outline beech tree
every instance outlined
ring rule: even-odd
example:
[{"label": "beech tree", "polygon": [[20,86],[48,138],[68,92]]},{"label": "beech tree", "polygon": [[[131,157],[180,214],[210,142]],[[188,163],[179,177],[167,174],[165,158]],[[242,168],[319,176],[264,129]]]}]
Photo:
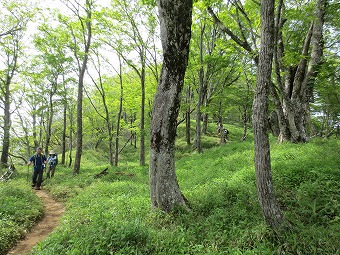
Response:
[{"label": "beech tree", "polygon": [[28,5],[27,9],[22,2],[9,1],[1,3],[0,8],[2,12],[0,20],[0,50],[1,54],[0,71],[0,95],[1,107],[3,111],[2,119],[3,119],[2,127],[3,131],[2,140],[2,145],[0,169],[7,166],[10,147],[11,116],[12,90],[11,88],[13,84],[15,75],[18,73],[20,55],[23,54],[22,49],[22,43],[27,23],[32,15]]},{"label": "beech tree", "polygon": [[71,47],[78,66],[78,84],[77,107],[77,126],[76,139],[77,143],[76,148],[76,152],[74,164],[73,175],[79,174],[82,153],[83,139],[83,97],[84,83],[85,73],[89,56],[91,44],[92,34],[92,16],[94,9],[94,0],[86,0],[83,5],[77,1],[69,0],[65,0],[64,2],[69,9],[74,15],[78,20],[79,23],[75,22],[73,23],[65,19],[64,21],[68,27],[72,36],[73,44]]},{"label": "beech tree", "polygon": [[[322,62],[323,44],[323,27],[326,1],[318,1],[309,3],[313,8],[306,8],[306,12],[310,14],[302,18],[300,9],[294,5],[287,7],[283,1],[279,1],[276,11],[274,41],[275,41],[274,56],[274,70],[275,75],[270,87],[270,92],[274,104],[280,130],[279,141],[306,142],[308,138],[306,127],[309,109],[309,103],[311,99],[316,76],[319,68]],[[208,7],[207,9],[214,21],[224,33],[234,41],[238,48],[242,48],[257,66],[258,64],[258,33],[256,27],[256,18],[253,13],[259,7],[255,1],[242,3],[241,1],[235,1],[230,4],[230,12],[234,15],[228,21],[224,22],[218,17],[212,7]]]},{"label": "beech tree", "polygon": [[[44,23],[39,26],[39,32],[34,37],[34,43],[36,48],[40,53],[37,60],[41,66],[41,74],[45,82],[44,95],[47,95],[48,104],[46,104],[46,134],[44,150],[48,153],[52,135],[53,116],[57,114],[56,107],[63,96],[64,90],[61,83],[65,83],[65,73],[70,71],[70,67],[72,58],[68,56],[68,52],[66,50],[66,43],[69,38],[65,35],[65,31],[59,27],[55,28],[51,27],[46,23]],[[65,148],[62,149],[62,154],[64,154]],[[64,138],[62,138],[62,142],[65,143]],[[66,160],[62,160],[63,164]]]},{"label": "beech tree", "polygon": [[152,62],[156,59],[153,49],[157,46],[153,45],[156,25],[153,6],[146,3],[141,3],[137,1],[112,1],[113,13],[112,13],[116,23],[114,32],[119,42],[121,42],[120,51],[116,51],[120,56],[131,69],[135,71],[140,81],[141,94],[140,111],[140,153],[139,159],[141,167],[145,165],[145,132],[146,115],[145,111],[146,105],[146,72],[148,67],[157,75],[157,63]]},{"label": "beech tree", "polygon": [[256,183],[258,196],[264,217],[268,225],[275,229],[279,229],[284,221],[283,215],[279,206],[276,200],[272,180],[270,156],[270,147],[269,143],[267,118],[268,114],[268,102],[269,88],[271,84],[272,63],[274,47],[274,0],[261,0],[261,41],[257,74],[256,89],[253,104],[253,119],[254,139],[255,159]]},{"label": "beech tree", "polygon": [[150,164],[149,170],[150,182],[150,193],[152,206],[167,212],[171,211],[175,205],[181,205],[186,207],[185,199],[180,191],[175,172],[175,162],[174,155],[177,120],[180,104],[180,97],[183,86],[184,77],[188,61],[189,46],[191,35],[192,11],[193,0],[157,0],[158,5],[163,53],[163,64],[155,98],[151,125]]}]

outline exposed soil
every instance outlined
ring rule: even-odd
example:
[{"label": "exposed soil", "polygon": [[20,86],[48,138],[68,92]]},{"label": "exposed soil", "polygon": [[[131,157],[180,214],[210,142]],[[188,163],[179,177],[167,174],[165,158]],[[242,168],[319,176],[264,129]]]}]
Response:
[{"label": "exposed soil", "polygon": [[44,204],[44,216],[32,229],[23,240],[19,241],[16,246],[11,249],[8,253],[8,255],[19,255],[28,254],[37,243],[45,239],[54,229],[58,225],[60,217],[61,217],[65,210],[64,205],[56,201],[52,198],[43,190],[36,190],[36,195],[42,199]]}]

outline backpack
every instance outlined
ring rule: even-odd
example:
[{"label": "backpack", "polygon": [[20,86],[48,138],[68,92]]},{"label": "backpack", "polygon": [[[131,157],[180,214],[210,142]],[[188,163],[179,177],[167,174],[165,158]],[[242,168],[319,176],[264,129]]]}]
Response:
[{"label": "backpack", "polygon": [[[43,154],[41,154],[42,162],[42,168],[44,169],[45,168],[45,164],[44,161],[46,160],[46,156]],[[33,159],[34,157],[33,161],[35,167],[36,165],[36,160],[37,154],[34,154]]]},{"label": "backpack", "polygon": [[52,166],[54,166],[58,164],[58,159],[57,154],[54,154],[55,157],[53,157],[49,156],[47,160],[48,160],[48,164]]}]

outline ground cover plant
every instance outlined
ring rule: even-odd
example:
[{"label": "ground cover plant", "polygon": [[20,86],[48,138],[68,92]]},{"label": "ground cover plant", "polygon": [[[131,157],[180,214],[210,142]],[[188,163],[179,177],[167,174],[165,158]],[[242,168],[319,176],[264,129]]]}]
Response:
[{"label": "ground cover plant", "polygon": [[0,192],[1,196],[0,201],[0,255],[5,254],[10,247],[19,239],[25,236],[25,235],[35,223],[43,214],[43,203],[31,192],[31,188],[27,181],[23,178],[19,179],[20,175],[15,175],[16,178],[8,181],[9,182],[0,182]]},{"label": "ground cover plant", "polygon": [[[307,144],[276,144],[273,138],[272,143],[272,153],[273,175],[277,195],[280,203],[284,209],[286,218],[291,224],[291,230],[278,234],[267,228],[262,217],[256,194],[253,160],[253,145],[251,140],[244,142],[230,140],[225,146],[216,146],[199,155],[194,152],[189,156],[180,158],[177,162],[177,171],[180,187],[190,204],[191,210],[186,212],[179,207],[174,214],[165,214],[158,211],[150,210],[150,205],[147,169],[132,164],[109,170],[109,174],[99,179],[93,179],[94,170],[84,169],[82,174],[74,178],[67,177],[62,173],[45,187],[58,196],[58,187],[63,184],[71,192],[78,190],[76,195],[66,199],[68,208],[60,226],[49,238],[35,247],[33,254],[48,254],[52,252],[60,254],[338,254],[339,226],[339,194],[339,159],[337,150],[340,141],[334,140],[313,140]],[[114,171],[123,171],[134,175],[117,175]]]},{"label": "ground cover plant", "polygon": [[[43,188],[58,200],[63,201],[67,208],[58,228],[45,240],[35,247],[32,254],[201,254],[339,254],[338,243],[339,237],[339,170],[340,160],[338,156],[339,141],[334,139],[315,139],[306,144],[277,144],[276,139],[272,137],[272,165],[274,183],[278,199],[285,212],[285,216],[291,225],[290,229],[280,233],[274,233],[265,225],[257,198],[253,162],[253,141],[251,136],[244,142],[239,141],[243,130],[232,125],[230,139],[226,145],[220,146],[211,126],[210,135],[204,138],[209,148],[204,150],[204,154],[198,154],[179,137],[177,145],[177,172],[180,188],[190,204],[189,212],[178,207],[173,214],[166,214],[150,208],[148,168],[138,166],[138,151],[129,150],[117,168],[109,167],[108,174],[97,179],[93,176],[108,166],[102,158],[100,152],[88,151],[84,155],[90,155],[89,160],[83,159],[85,163],[79,175],[72,177],[72,169],[59,167],[55,177],[44,182]],[[96,165],[96,154],[99,160]]]}]

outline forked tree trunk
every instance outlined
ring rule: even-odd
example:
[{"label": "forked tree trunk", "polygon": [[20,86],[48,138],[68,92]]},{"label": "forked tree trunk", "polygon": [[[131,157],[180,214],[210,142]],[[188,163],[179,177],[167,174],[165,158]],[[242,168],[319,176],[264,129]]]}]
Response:
[{"label": "forked tree trunk", "polygon": [[150,162],[149,177],[150,175],[150,193],[152,206],[159,208],[166,212],[170,212],[177,204],[186,207],[185,199],[180,191],[175,171],[175,165],[174,152],[177,123],[177,119],[180,105],[180,97],[183,86],[184,78],[188,60],[189,46],[191,35],[192,0],[158,0],[158,6],[160,21],[162,46],[163,48],[163,64],[160,78],[155,98],[151,127]]},{"label": "forked tree trunk", "polygon": [[267,224],[274,229],[279,229],[284,221],[284,218],[280,208],[277,203],[272,180],[270,154],[270,149],[268,133],[268,125],[267,121],[268,115],[268,102],[269,88],[271,84],[271,78],[273,51],[274,47],[273,41],[274,33],[274,0],[261,0],[261,45],[260,49],[256,88],[253,106],[253,123],[254,135],[255,159],[256,183],[258,195],[264,218]]},{"label": "forked tree trunk", "polygon": [[[308,141],[308,135],[306,130],[309,114],[309,104],[318,70],[322,62],[323,50],[323,27],[324,21],[326,0],[318,0],[315,11],[315,18],[306,34],[301,53],[301,58],[298,65],[285,66],[282,60],[284,57],[284,50],[282,30],[285,20],[282,16],[283,7],[283,0],[280,0],[277,8],[275,41],[277,42],[274,58],[276,79],[281,95],[281,101],[274,88],[272,91],[280,128],[280,132],[279,141],[289,140],[293,142],[304,142]],[[285,74],[281,77],[281,73]]]},{"label": "forked tree trunk", "polygon": [[[323,35],[322,35],[325,11],[325,7],[327,0],[317,0],[315,18],[307,33],[302,48],[299,65],[285,63],[285,47],[284,42],[287,41],[283,37],[283,30],[284,24],[287,19],[283,17],[284,5],[284,1],[280,0],[277,4],[277,9],[275,23],[276,31],[274,40],[275,42],[275,66],[276,84],[271,83],[270,90],[277,113],[280,130],[279,141],[304,142],[308,141],[308,135],[306,129],[307,119],[309,115],[308,111],[310,98],[314,81],[318,72],[318,68],[322,62],[323,48]],[[214,20],[215,24],[236,43],[252,56],[255,63],[258,65],[258,56],[255,49],[252,48],[250,43],[242,37],[238,37],[236,33],[231,30],[231,26],[226,25],[221,22],[212,9],[209,6],[207,9]],[[309,50],[312,46],[312,51]]]}]

